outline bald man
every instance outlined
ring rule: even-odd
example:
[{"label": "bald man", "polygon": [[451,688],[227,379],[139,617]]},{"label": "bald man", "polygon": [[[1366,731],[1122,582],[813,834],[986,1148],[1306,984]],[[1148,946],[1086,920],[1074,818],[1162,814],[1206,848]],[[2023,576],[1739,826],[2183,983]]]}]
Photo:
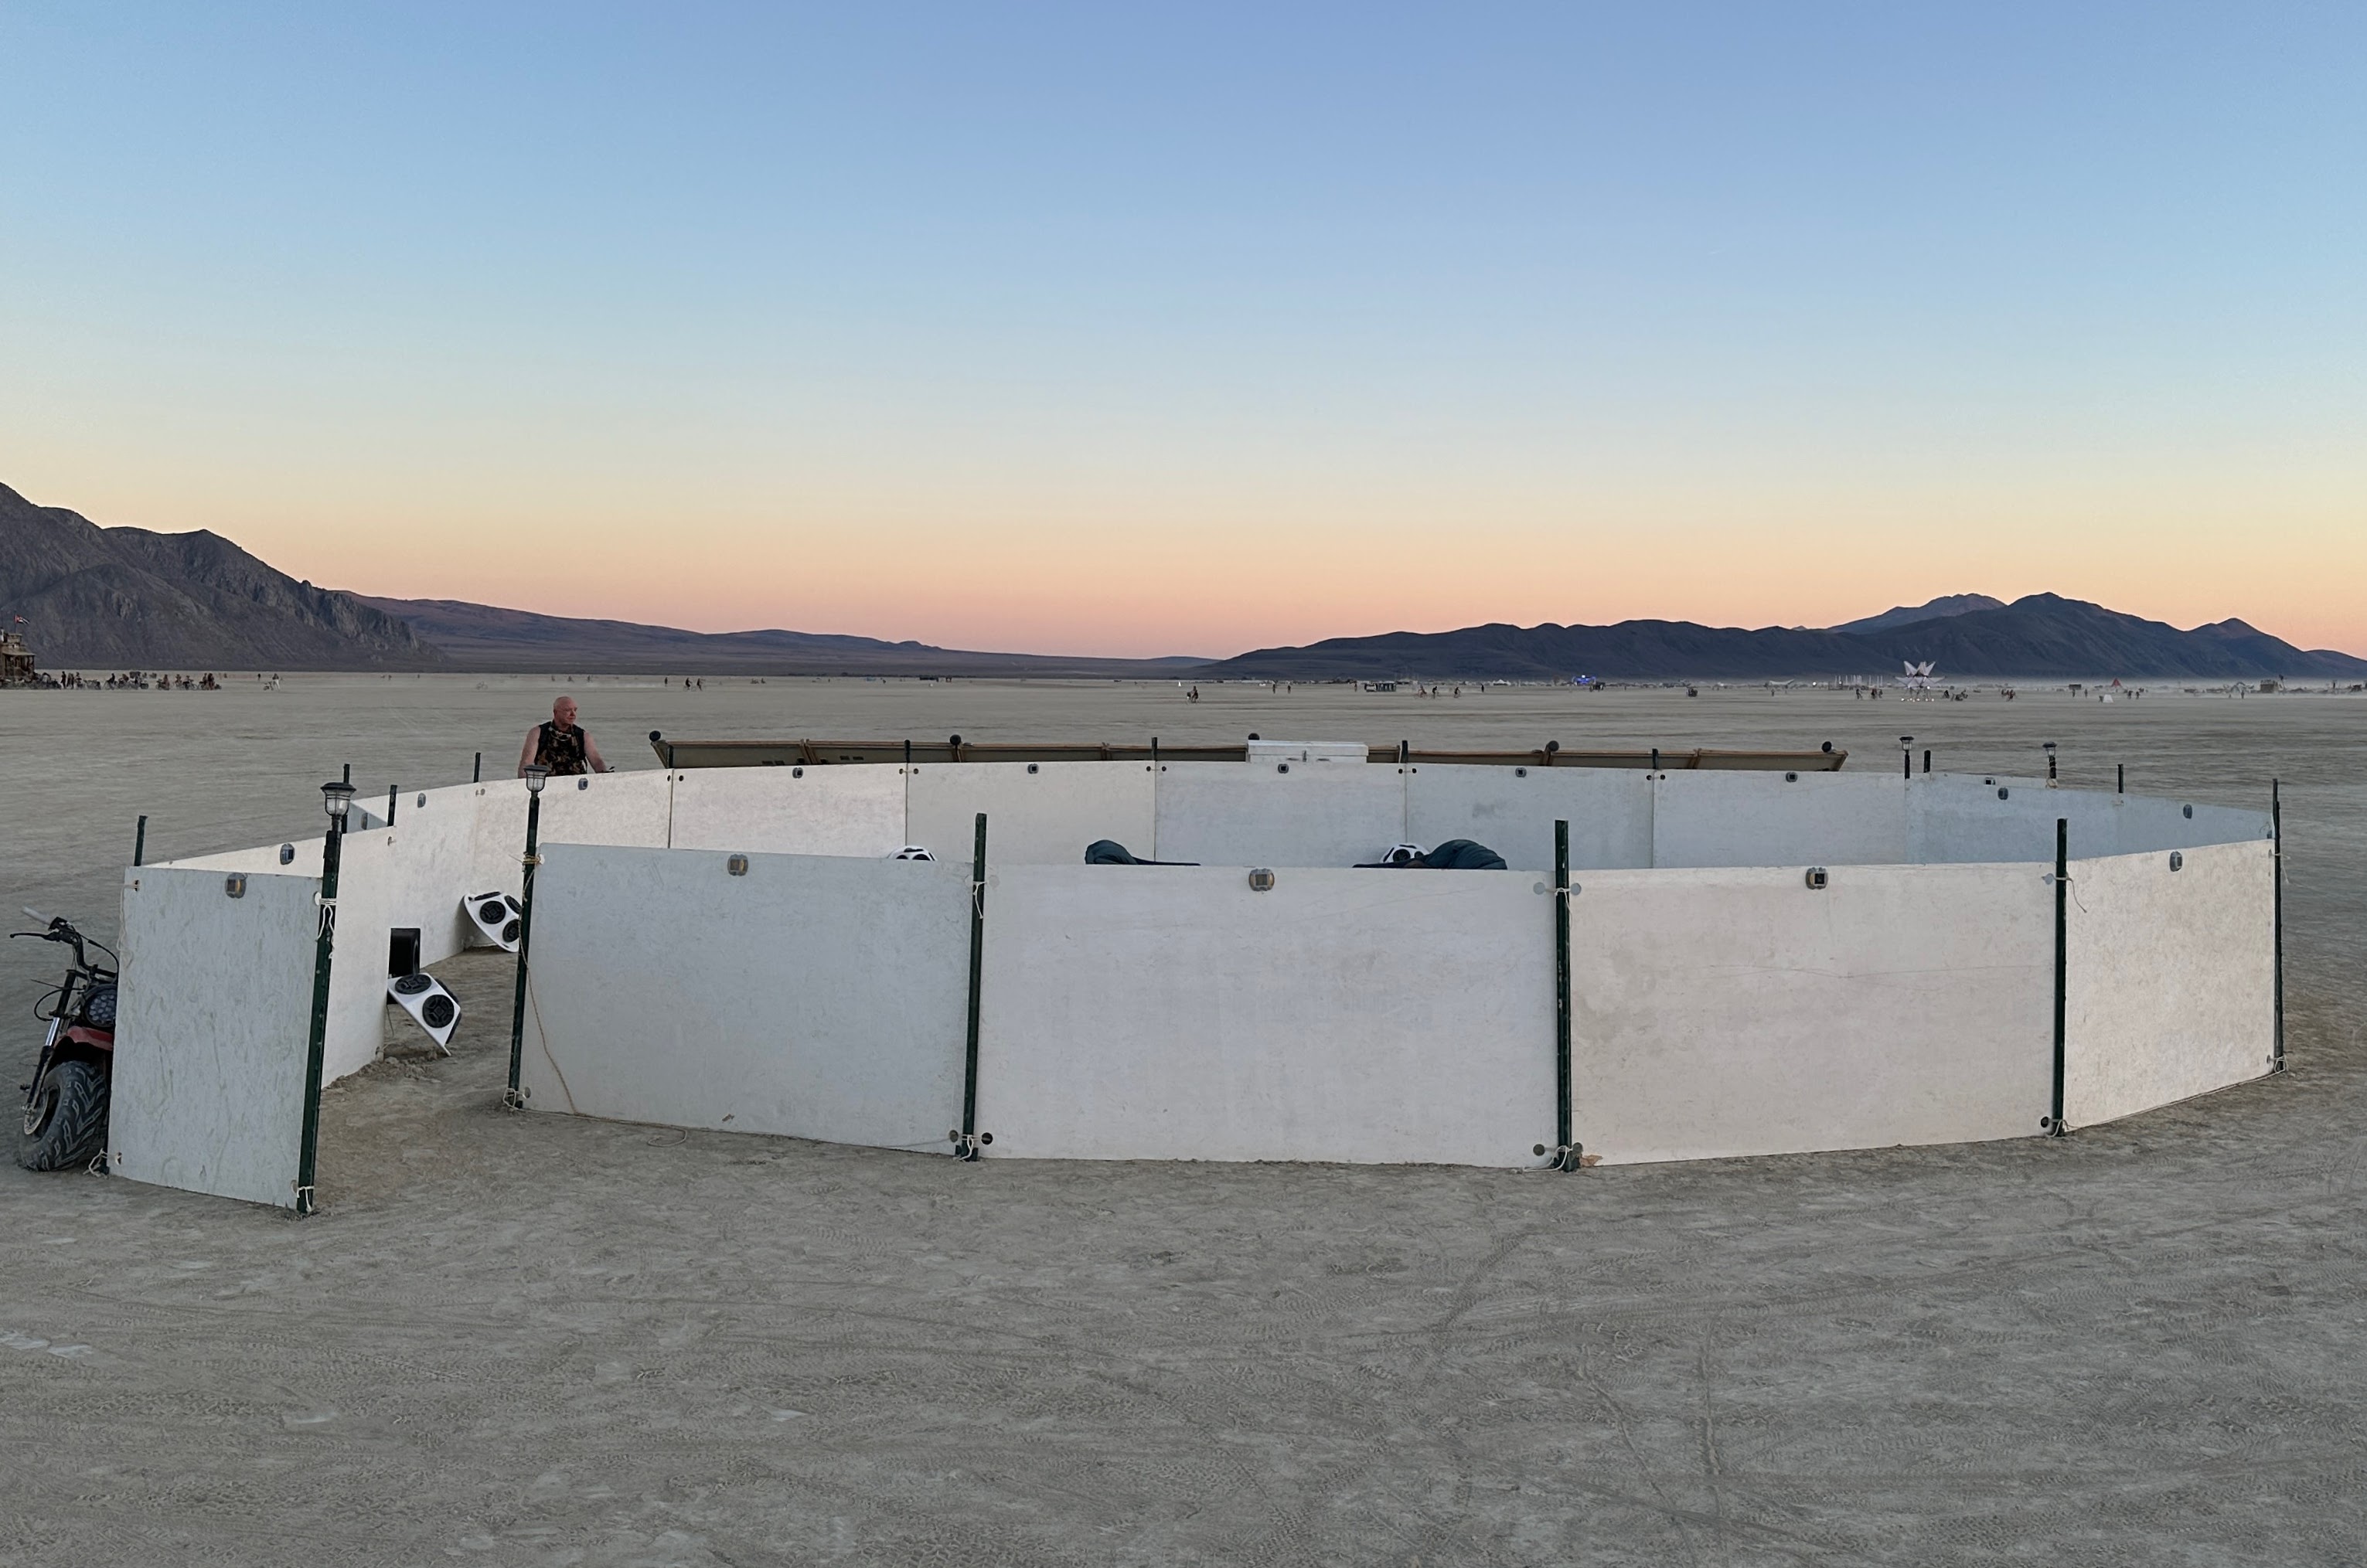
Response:
[{"label": "bald man", "polygon": [[554,775],[574,775],[612,771],[587,733],[577,725],[578,706],[573,698],[562,695],[554,702],[551,721],[538,726],[527,733],[519,761],[518,776],[523,777],[528,765],[539,765]]}]

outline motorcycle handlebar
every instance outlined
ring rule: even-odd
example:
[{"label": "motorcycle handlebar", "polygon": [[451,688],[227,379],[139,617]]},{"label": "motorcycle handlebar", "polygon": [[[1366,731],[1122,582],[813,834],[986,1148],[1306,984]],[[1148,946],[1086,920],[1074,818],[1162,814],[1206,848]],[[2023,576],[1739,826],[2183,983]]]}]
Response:
[{"label": "motorcycle handlebar", "polygon": [[[112,953],[102,944],[88,941],[64,916],[46,918],[46,930],[10,933],[10,939],[28,938],[70,944],[74,948],[76,963],[85,967],[89,967],[86,944],[98,946],[103,951]],[[26,906],[22,912],[38,920],[44,919],[38,910]]]}]

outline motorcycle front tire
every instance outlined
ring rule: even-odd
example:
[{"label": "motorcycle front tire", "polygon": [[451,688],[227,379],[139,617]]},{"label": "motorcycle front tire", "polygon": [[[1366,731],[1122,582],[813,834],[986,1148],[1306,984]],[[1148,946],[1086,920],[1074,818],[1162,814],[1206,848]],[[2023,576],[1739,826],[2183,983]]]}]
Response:
[{"label": "motorcycle front tire", "polygon": [[21,1127],[17,1160],[24,1168],[39,1171],[85,1168],[104,1151],[108,1123],[109,1074],[89,1061],[71,1059],[54,1064],[37,1084]]}]

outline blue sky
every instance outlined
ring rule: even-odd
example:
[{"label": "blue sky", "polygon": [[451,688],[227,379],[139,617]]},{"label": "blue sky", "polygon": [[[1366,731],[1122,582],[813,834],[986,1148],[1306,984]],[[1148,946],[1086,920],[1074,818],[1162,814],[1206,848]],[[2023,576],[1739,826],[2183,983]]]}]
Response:
[{"label": "blue sky", "polygon": [[714,626],[783,625],[991,646],[1199,652],[1393,626],[1660,615],[1751,624],[1832,621],[1942,592],[2067,592],[2185,623],[2236,613],[2302,640],[2367,649],[2367,289],[2365,7],[2350,6],[906,7],[0,6],[1,130],[0,480],[104,522],[217,529],[292,571],[350,587]]}]

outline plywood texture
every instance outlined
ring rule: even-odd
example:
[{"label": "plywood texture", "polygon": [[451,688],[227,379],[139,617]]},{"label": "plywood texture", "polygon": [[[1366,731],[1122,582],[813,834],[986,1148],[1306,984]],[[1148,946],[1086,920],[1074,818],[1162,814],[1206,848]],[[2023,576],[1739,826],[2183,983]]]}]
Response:
[{"label": "plywood texture", "polygon": [[1158,783],[1157,858],[1231,866],[1345,867],[1376,859],[1406,835],[1405,780],[1395,767],[1359,762],[1267,763],[1164,763]]},{"label": "plywood texture", "polygon": [[122,894],[123,943],[109,1137],[111,1169],[133,1179],[266,1204],[293,1207],[300,1134],[313,970],[317,882],[310,876],[249,875],[243,897],[229,897],[221,871],[152,866],[126,872]]},{"label": "plywood texture", "polygon": [[745,875],[730,875],[724,852],[560,846],[551,849],[538,876],[524,1083],[534,1109],[684,1126],[789,1134],[850,1144],[942,1147],[958,1116],[967,1024],[969,899],[968,867],[886,860],[752,854]]},{"label": "plywood texture", "polygon": [[1554,1131],[1552,908],[1528,874],[1281,869],[1272,892],[1253,892],[1239,869],[1017,866],[993,873],[989,889],[979,1126],[995,1136],[989,1156],[1527,1165]]},{"label": "plywood texture", "polygon": [[905,845],[906,780],[900,766],[885,764],[680,771],[674,785],[671,842],[677,848],[715,849],[784,854],[885,857]]},{"label": "plywood texture", "polygon": [[1904,779],[1864,773],[1778,773],[1669,772],[1654,783],[1650,811],[1651,864],[1661,867],[1787,866],[1897,863],[1908,858]]},{"label": "plywood texture", "polygon": [[1644,772],[1590,768],[1531,768],[1519,773],[1504,767],[1418,764],[1407,775],[1407,839],[1426,848],[1462,837],[1494,848],[1516,871],[1547,872],[1553,865],[1553,822],[1569,821],[1570,864],[1577,869],[1649,866],[1652,849],[1652,784]]},{"label": "plywood texture", "polygon": [[1025,763],[940,763],[917,766],[911,776],[906,841],[931,849],[941,860],[968,863],[972,856],[976,814],[985,812],[990,818],[990,857],[997,864],[1035,863],[1082,864],[1086,845],[1103,838],[1121,842],[1139,857],[1150,856],[1153,833],[1153,774],[1150,764],[1137,761],[1055,761],[1039,763],[1032,773]]},{"label": "plywood texture", "polygon": [[2036,866],[1833,867],[1828,888],[1811,892],[1799,871],[1732,869],[1600,873],[1583,879],[1573,907],[1577,1134],[1590,1151],[1615,1163],[1966,1141],[2036,1133],[2052,1092],[2052,897]]},{"label": "plywood texture", "polygon": [[2075,1127],[2124,1116],[2266,1074],[2274,1047],[2273,845],[2263,840],[2181,850],[2182,869],[2171,871],[2168,851],[2074,862],[2068,911],[2066,1121]]}]

